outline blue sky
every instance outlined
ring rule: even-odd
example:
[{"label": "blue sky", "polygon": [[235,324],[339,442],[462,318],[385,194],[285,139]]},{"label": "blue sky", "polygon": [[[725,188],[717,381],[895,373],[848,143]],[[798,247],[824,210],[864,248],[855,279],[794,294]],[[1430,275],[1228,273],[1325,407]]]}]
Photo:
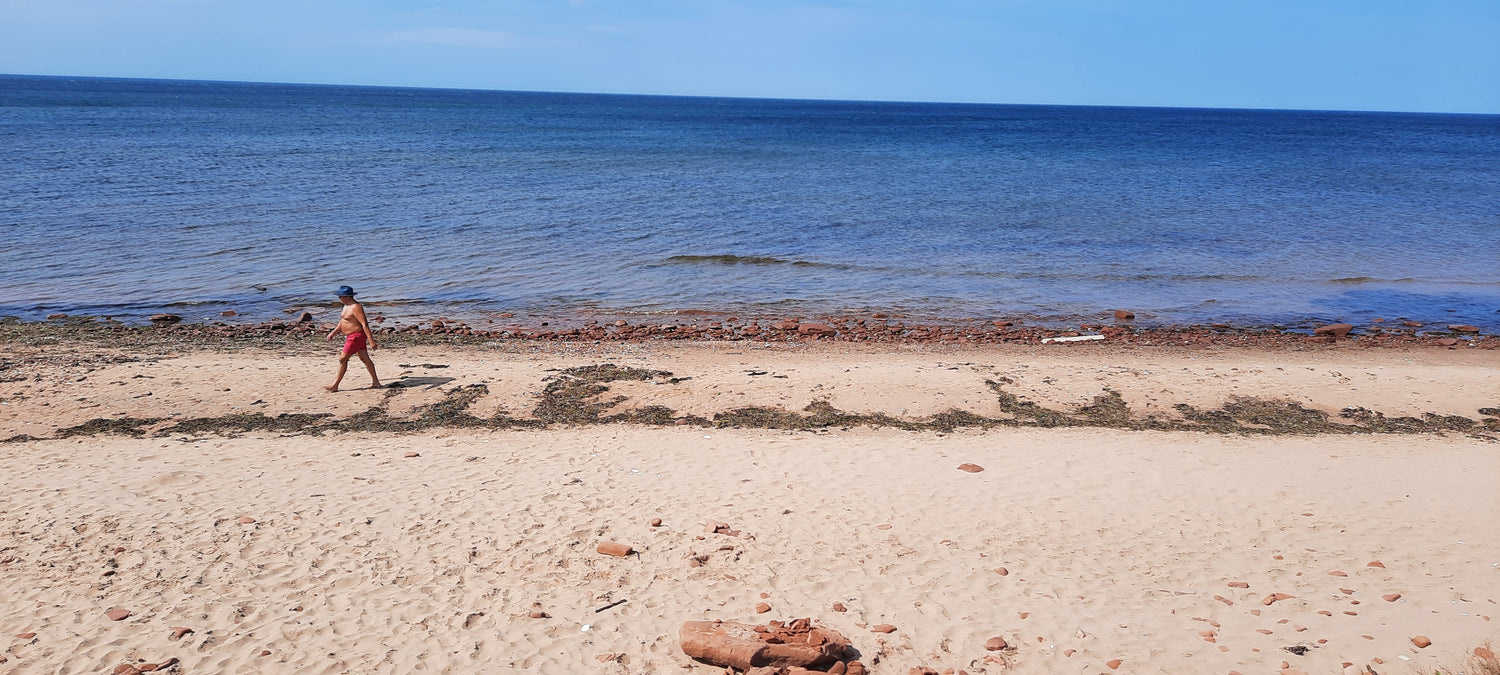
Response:
[{"label": "blue sky", "polygon": [[1421,111],[1500,113],[1500,0],[1226,1],[1108,0],[584,0],[526,1],[487,0],[0,0],[0,72],[13,73],[630,93],[840,99]]}]

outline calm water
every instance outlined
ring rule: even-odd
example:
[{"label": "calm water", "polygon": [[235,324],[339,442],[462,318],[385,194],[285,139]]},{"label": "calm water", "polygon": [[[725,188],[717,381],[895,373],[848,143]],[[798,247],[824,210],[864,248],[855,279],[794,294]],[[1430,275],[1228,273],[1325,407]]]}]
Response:
[{"label": "calm water", "polygon": [[0,314],[35,319],[55,311],[135,317],[169,308],[194,321],[232,308],[251,320],[328,298],[332,289],[347,282],[392,314],[479,316],[505,311],[545,316],[710,309],[764,316],[886,311],[933,318],[1024,316],[1064,322],[1123,306],[1150,323],[1234,322],[1248,324],[1403,317],[1500,329],[1500,116],[923,104],[652,97],[0,76]]}]

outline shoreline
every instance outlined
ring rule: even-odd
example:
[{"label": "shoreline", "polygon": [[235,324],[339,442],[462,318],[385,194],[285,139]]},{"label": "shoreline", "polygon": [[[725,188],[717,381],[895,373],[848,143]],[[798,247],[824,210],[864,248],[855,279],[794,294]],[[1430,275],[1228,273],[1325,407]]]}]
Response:
[{"label": "shoreline", "polygon": [[954,334],[861,341],[775,328],[766,339],[716,340],[710,331],[627,331],[605,340],[554,334],[550,339],[498,338],[453,328],[429,333],[384,335],[373,355],[385,389],[365,389],[363,368],[351,367],[342,392],[320,391],[334,369],[339,344],[321,340],[322,327],[307,325],[228,332],[194,326],[62,329],[45,326],[0,326],[0,440],[17,442],[107,434],[133,437],[226,436],[260,432],[305,435],[363,432],[439,433],[460,429],[528,429],[621,424],[819,431],[871,426],[947,434],[959,429],[1084,428],[1253,435],[1457,434],[1491,438],[1500,430],[1500,339],[1336,337],[1233,333],[1121,332],[1093,342],[1045,342],[1037,329],[988,333],[989,342]]}]

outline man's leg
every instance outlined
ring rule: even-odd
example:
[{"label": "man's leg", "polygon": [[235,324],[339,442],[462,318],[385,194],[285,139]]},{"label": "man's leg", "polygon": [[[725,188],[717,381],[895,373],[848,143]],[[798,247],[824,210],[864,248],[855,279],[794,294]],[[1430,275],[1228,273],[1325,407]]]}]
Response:
[{"label": "man's leg", "polygon": [[340,383],[345,375],[350,354],[344,354],[340,356],[338,372],[335,381],[332,385],[326,386],[325,389],[331,392],[337,392]]},{"label": "man's leg", "polygon": [[381,388],[381,384],[376,373],[376,370],[372,360],[369,356],[367,350],[363,349],[356,353],[364,364],[371,378],[372,388]]}]

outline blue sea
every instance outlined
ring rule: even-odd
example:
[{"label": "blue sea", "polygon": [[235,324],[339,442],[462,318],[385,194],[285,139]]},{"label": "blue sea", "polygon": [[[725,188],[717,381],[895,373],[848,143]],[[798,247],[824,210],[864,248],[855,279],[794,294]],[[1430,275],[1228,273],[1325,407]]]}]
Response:
[{"label": "blue sea", "polygon": [[333,289],[346,283],[387,316],[482,318],[510,311],[523,319],[665,314],[688,308],[773,318],[883,312],[927,320],[1012,317],[1059,324],[1093,320],[1117,308],[1132,310],[1143,324],[1229,323],[1250,326],[1404,317],[1430,324],[1469,323],[1500,331],[1500,116],[697,98],[17,76],[0,76],[0,314],[32,320],[54,313],[108,315],[128,320],[167,310],[196,322],[235,309],[238,322],[280,317],[291,308],[330,302]]}]

